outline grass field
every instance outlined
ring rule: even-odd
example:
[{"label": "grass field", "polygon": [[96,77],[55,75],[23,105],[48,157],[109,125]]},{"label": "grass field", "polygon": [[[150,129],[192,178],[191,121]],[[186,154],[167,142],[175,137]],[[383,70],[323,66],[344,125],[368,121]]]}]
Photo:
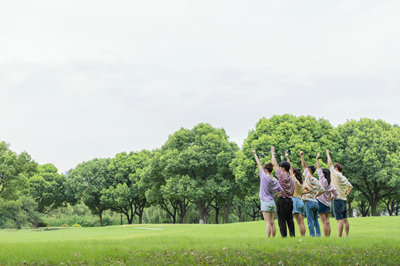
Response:
[{"label": "grass field", "polygon": [[[241,265],[280,264],[290,265],[297,264],[315,264],[354,265],[358,264],[367,265],[400,265],[400,217],[373,217],[369,218],[350,218],[350,237],[341,239],[337,237],[336,221],[331,219],[332,231],[332,237],[328,239],[323,237],[319,238],[303,237],[282,239],[277,231],[276,239],[266,239],[264,221],[219,225],[149,225],[115,226],[100,228],[71,228],[56,230],[37,231],[33,230],[0,230],[0,264],[7,264],[127,264],[132,265],[153,264],[237,264]],[[158,230],[147,229],[156,227]]]}]

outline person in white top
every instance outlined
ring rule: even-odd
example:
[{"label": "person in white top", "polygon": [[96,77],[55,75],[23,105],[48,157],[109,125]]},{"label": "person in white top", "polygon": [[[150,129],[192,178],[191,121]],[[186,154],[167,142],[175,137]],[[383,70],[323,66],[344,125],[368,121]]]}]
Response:
[{"label": "person in white top", "polygon": [[338,193],[338,195],[333,201],[333,205],[335,217],[338,223],[338,236],[341,237],[343,232],[343,226],[345,229],[345,236],[347,237],[349,233],[349,223],[347,217],[347,206],[346,202],[347,198],[353,187],[347,179],[342,173],[343,167],[340,163],[333,165],[329,150],[326,151],[331,175],[331,182]]}]

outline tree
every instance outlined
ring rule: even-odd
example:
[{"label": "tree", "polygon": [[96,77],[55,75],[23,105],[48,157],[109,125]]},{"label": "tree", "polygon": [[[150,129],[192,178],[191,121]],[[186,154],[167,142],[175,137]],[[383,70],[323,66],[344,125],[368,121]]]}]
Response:
[{"label": "tree", "polygon": [[152,155],[150,151],[144,150],[140,152],[119,153],[111,161],[109,169],[113,176],[113,182],[109,187],[103,190],[103,196],[102,198],[110,208],[124,214],[127,219],[129,224],[131,224],[135,215],[138,215],[140,224],[142,223],[143,213],[144,209],[147,205],[146,191],[150,185],[144,180],[145,169],[150,162]]},{"label": "tree", "polygon": [[33,161],[28,153],[24,152],[18,154],[10,150],[8,144],[4,142],[0,142],[0,197],[11,199],[15,199],[19,196],[17,192],[28,188],[28,184],[27,179],[37,172],[37,164]]},{"label": "tree", "polygon": [[[159,172],[161,177],[159,187],[163,189],[163,192],[167,200],[171,203],[187,204],[186,200],[196,204],[199,210],[199,223],[205,223],[207,211],[218,195],[226,194],[227,186],[226,181],[233,179],[233,175],[229,165],[234,157],[238,146],[228,141],[228,137],[223,129],[217,129],[208,124],[200,123],[191,130],[182,128],[171,135],[160,151],[163,159],[163,163]],[[186,190],[179,190],[183,193],[174,194],[175,186],[179,184]],[[179,194],[179,198],[174,196]]]},{"label": "tree", "polygon": [[280,116],[275,115],[269,119],[261,118],[257,123],[255,129],[250,131],[248,137],[244,142],[242,150],[237,152],[236,158],[232,162],[231,167],[234,173],[236,181],[239,187],[237,195],[242,199],[249,195],[257,193],[259,186],[258,170],[254,161],[252,151],[256,149],[263,164],[271,160],[270,150],[271,146],[275,147],[278,162],[284,160],[284,156],[285,152],[289,152],[292,163],[296,166],[301,166],[299,152],[304,151],[305,160],[310,164],[314,164],[316,154],[319,153],[323,154],[327,148],[337,152],[339,147],[338,141],[340,137],[337,131],[327,120],[319,119],[309,116],[304,116],[296,117],[292,115],[285,114]]},{"label": "tree", "polygon": [[99,159],[95,158],[93,160],[79,164],[75,169],[71,170],[68,176],[69,182],[69,187],[75,187],[75,192],[77,195],[81,195],[83,201],[93,214],[99,215],[99,223],[101,227],[103,225],[102,216],[103,212],[108,208],[108,206],[102,197],[103,195],[103,189],[111,185],[113,181],[111,174],[108,168],[110,163],[110,159]]},{"label": "tree", "polygon": [[58,174],[57,169],[54,165],[50,164],[38,165],[38,173],[29,178],[30,195],[38,204],[37,211],[41,213],[47,213],[65,204],[68,198],[65,195],[65,187],[66,179],[64,175]]},{"label": "tree", "polygon": [[400,186],[400,130],[398,126],[393,126],[381,120],[363,119],[358,121],[352,120],[338,127],[342,141],[341,145],[343,149],[342,155],[336,156],[337,160],[343,164],[343,174],[348,177],[355,189],[359,191],[364,198],[368,201],[373,216],[378,215],[377,210],[377,206],[383,199],[387,199],[395,196]]}]

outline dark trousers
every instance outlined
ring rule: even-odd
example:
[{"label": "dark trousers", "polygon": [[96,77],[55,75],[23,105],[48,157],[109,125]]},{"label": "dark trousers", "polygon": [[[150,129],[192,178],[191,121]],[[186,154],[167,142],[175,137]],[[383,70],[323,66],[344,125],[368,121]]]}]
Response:
[{"label": "dark trousers", "polygon": [[293,202],[291,198],[281,198],[279,197],[277,201],[277,210],[278,222],[280,230],[281,235],[282,237],[286,237],[287,235],[287,231],[286,224],[289,229],[289,233],[291,237],[295,237],[295,230],[292,211],[293,211]]}]

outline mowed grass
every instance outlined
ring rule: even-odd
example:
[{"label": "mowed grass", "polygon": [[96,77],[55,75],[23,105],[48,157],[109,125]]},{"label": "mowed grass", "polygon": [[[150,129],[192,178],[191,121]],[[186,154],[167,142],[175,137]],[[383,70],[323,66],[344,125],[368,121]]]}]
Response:
[{"label": "mowed grass", "polygon": [[[384,264],[393,265],[400,265],[400,217],[371,217],[367,218],[350,218],[350,238],[337,238],[337,224],[335,220],[331,219],[332,233],[331,238],[312,238],[308,236],[282,239],[278,230],[276,239],[266,239],[265,234],[265,225],[264,221],[217,225],[148,225],[118,226],[90,228],[71,228],[45,231],[25,230],[12,231],[8,230],[0,230],[0,264],[94,264],[98,265],[107,264],[125,264],[134,265],[153,264],[232,264],[247,265],[274,264],[297,265],[307,264],[330,265],[357,264],[380,265]],[[142,229],[144,228],[158,228],[162,230]]]}]

